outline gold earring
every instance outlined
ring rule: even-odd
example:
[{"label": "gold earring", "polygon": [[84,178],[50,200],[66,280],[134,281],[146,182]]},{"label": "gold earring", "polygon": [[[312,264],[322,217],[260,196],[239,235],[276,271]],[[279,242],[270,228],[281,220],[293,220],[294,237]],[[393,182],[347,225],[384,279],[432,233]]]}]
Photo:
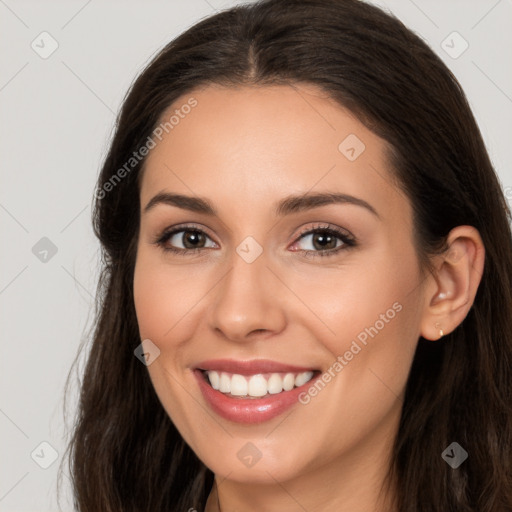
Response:
[{"label": "gold earring", "polygon": [[437,339],[441,339],[444,335],[444,334],[443,330],[439,328],[439,323],[437,323],[436,322],[435,327],[439,329],[439,338]]}]

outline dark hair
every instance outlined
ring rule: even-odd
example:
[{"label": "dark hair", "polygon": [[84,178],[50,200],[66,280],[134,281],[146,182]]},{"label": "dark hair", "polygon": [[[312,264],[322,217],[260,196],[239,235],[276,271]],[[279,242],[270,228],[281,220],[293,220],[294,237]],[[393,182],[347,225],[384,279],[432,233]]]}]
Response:
[{"label": "dark hair", "polygon": [[[417,252],[425,270],[430,256],[444,249],[446,235],[457,225],[472,225],[480,231],[486,250],[484,271],[473,305],[464,321],[439,344],[420,338],[406,389],[401,419],[388,477],[398,482],[397,510],[401,512],[430,511],[486,512],[512,509],[512,240],[509,209],[467,101],[458,81],[426,43],[390,14],[358,0],[269,0],[237,6],[202,20],[164,47],[135,81],[125,99],[109,151],[99,177],[93,217],[94,230],[101,243],[103,267],[97,293],[96,323],[80,390],[78,410],[68,452],[76,508],[82,512],[172,511],[204,508],[214,476],[186,444],[158,400],[146,368],[133,354],[140,342],[132,289],[139,225],[139,182],[144,158],[106,194],[103,186],[150,137],[165,111],[181,96],[211,83],[229,86],[309,83],[318,86],[389,144],[394,178],[413,206]],[[440,453],[455,440],[469,453],[469,458],[455,470],[445,463]]]}]

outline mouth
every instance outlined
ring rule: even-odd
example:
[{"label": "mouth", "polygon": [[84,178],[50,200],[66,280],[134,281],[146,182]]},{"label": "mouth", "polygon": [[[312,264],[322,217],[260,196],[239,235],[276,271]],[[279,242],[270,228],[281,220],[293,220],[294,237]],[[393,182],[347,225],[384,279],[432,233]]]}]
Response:
[{"label": "mouth", "polygon": [[212,370],[203,370],[199,369],[206,383],[212,388],[230,398],[245,399],[249,399],[264,398],[271,395],[278,395],[302,386],[311,381],[315,375],[321,372],[318,370],[310,370],[302,372],[269,372],[250,375],[244,375],[235,373]]},{"label": "mouth", "polygon": [[213,411],[227,420],[240,424],[253,424],[260,423],[273,419],[299,403],[300,395],[321,376],[321,371],[317,369],[287,365],[268,360],[236,361],[226,359],[222,360],[206,361],[198,365],[193,371],[204,399]]}]

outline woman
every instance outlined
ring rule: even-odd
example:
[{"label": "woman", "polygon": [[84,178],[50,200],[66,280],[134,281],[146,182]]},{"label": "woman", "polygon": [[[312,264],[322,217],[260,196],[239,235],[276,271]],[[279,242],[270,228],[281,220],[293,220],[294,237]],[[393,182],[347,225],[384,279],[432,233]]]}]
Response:
[{"label": "woman", "polygon": [[424,42],[387,13],[356,0],[269,0],[221,12],[195,25],[163,49],[137,79],[125,100],[112,143],[97,185],[94,226],[105,256],[100,283],[98,319],[83,381],[78,416],[69,451],[77,510],[155,511],[208,510],[408,511],[512,511],[512,378],[512,241],[509,210],[470,109],[456,79]]}]

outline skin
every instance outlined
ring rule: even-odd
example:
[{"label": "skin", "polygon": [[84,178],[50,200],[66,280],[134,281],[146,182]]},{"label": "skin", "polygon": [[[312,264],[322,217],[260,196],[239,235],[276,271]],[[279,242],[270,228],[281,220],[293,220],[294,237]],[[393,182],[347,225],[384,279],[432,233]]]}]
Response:
[{"label": "skin", "polygon": [[[162,351],[148,370],[158,398],[187,443],[216,476],[207,511],[349,511],[392,510],[393,487],[379,496],[398,426],[406,383],[419,335],[434,341],[456,328],[466,316],[473,302],[483,269],[484,249],[479,233],[471,226],[458,226],[448,235],[449,251],[432,259],[436,272],[423,275],[413,241],[412,209],[409,200],[392,182],[384,142],[314,85],[226,88],[211,85],[181,97],[169,110],[169,114],[193,96],[199,104],[149,152],[141,185],[141,219],[134,279],[135,304],[141,340],[149,339]],[[372,326],[396,301],[403,307],[307,405],[298,404],[273,420],[253,425],[236,424],[215,414],[203,398],[191,370],[202,360],[217,358],[248,360],[263,358],[327,371],[364,329]],[[271,206],[289,195],[322,191],[349,194],[370,203],[379,216],[356,204],[331,204],[278,217]],[[165,252],[153,242],[166,228],[190,222],[208,235],[201,251],[183,256]],[[349,231],[358,244],[325,257],[311,255],[319,249],[309,234],[300,239],[300,229],[317,227],[326,223]],[[146,204],[161,191],[207,198],[219,213],[211,216],[160,203],[144,213]],[[254,238],[264,251],[253,263],[247,263],[235,250],[248,235]],[[352,162],[337,147],[351,133],[365,143],[365,150]],[[261,459],[251,467],[245,467],[236,454],[249,441],[261,452]],[[182,232],[171,240],[177,248],[184,248]]]}]

